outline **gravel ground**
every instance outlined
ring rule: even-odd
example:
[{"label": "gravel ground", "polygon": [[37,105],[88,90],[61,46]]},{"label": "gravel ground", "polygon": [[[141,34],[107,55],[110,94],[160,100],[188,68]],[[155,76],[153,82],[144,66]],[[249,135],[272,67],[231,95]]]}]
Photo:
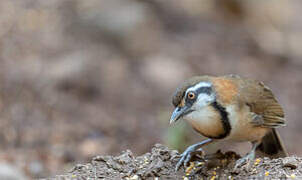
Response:
[{"label": "gravel ground", "polygon": [[219,151],[215,154],[206,156],[208,160],[204,161],[197,158],[193,160],[187,168],[181,168],[179,171],[175,172],[175,166],[177,162],[179,153],[175,150],[171,150],[167,147],[160,144],[156,144],[151,151],[140,156],[134,156],[132,152],[128,150],[123,152],[118,156],[95,156],[89,164],[78,164],[69,172],[63,175],[58,175],[52,178],[47,178],[51,180],[54,179],[126,179],[130,180],[143,179],[208,179],[212,180],[217,179],[298,179],[302,178],[302,158],[293,156],[279,159],[260,158],[256,159],[252,167],[248,171],[245,167],[235,170],[233,169],[235,161],[240,157],[236,153],[232,152],[223,153]]}]

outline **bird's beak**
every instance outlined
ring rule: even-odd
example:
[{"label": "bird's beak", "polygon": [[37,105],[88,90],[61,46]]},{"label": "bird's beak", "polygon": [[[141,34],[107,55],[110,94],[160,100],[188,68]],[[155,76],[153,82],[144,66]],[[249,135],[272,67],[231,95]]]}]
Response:
[{"label": "bird's beak", "polygon": [[170,120],[170,124],[174,123],[175,122],[181,118],[183,116],[188,113],[189,113],[190,110],[191,109],[186,106],[182,106],[184,107],[176,107],[171,116]]}]

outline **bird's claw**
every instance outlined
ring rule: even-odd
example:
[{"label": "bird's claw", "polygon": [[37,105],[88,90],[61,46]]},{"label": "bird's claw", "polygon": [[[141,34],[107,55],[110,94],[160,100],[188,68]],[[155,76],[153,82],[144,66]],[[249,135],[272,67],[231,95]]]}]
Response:
[{"label": "bird's claw", "polygon": [[199,154],[199,153],[203,155],[204,153],[202,149],[199,149],[197,152],[194,147],[190,147],[186,149],[180,156],[180,160],[177,162],[176,166],[175,171],[178,171],[182,164],[186,169],[187,167],[187,165],[190,161],[194,155]]},{"label": "bird's claw", "polygon": [[177,158],[180,158],[181,156],[181,154],[175,154],[177,155],[173,155],[171,158],[171,160],[173,160]]},{"label": "bird's claw", "polygon": [[252,163],[254,159],[254,155],[252,154],[248,154],[248,155],[244,157],[237,160],[235,165],[234,169],[237,169],[243,166],[245,166],[247,170],[250,169]]}]

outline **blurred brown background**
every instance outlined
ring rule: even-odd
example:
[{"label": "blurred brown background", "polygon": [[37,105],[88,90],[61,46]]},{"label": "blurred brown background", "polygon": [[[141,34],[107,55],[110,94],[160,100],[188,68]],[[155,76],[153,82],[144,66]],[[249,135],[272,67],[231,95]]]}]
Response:
[{"label": "blurred brown background", "polygon": [[1,0],[0,5],[0,163],[12,164],[29,177],[43,177],[61,173],[68,170],[77,163],[88,162],[94,155],[107,154],[114,155],[125,149],[130,149],[137,154],[147,152],[154,143],[163,143],[180,150],[194,142],[202,139],[182,122],[170,127],[168,123],[170,114],[172,110],[171,97],[176,87],[185,79],[194,75],[214,75],[235,74],[264,81],[274,92],[285,110],[288,124],[286,128],[279,129],[290,154],[302,155],[301,134],[302,122],[301,118],[302,96],[302,21],[301,16],[302,4],[299,0],[291,1],[268,0],[264,1],[216,0],[75,0]]}]

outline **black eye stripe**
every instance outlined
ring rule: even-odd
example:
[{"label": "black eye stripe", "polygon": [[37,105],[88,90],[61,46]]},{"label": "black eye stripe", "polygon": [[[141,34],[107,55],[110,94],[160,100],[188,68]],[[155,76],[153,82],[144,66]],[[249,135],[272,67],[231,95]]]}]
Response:
[{"label": "black eye stripe", "polygon": [[204,93],[208,95],[210,95],[212,90],[212,88],[210,87],[201,87],[197,89],[196,92],[197,94]]},{"label": "black eye stripe", "polygon": [[197,98],[199,94],[203,93],[209,95],[211,95],[212,89],[211,87],[202,87],[198,88],[198,89],[194,91],[189,91],[195,93],[195,97],[194,99],[190,99],[188,96],[189,93],[190,92],[186,93],[185,101],[187,106],[189,106],[189,107],[193,105]]}]

